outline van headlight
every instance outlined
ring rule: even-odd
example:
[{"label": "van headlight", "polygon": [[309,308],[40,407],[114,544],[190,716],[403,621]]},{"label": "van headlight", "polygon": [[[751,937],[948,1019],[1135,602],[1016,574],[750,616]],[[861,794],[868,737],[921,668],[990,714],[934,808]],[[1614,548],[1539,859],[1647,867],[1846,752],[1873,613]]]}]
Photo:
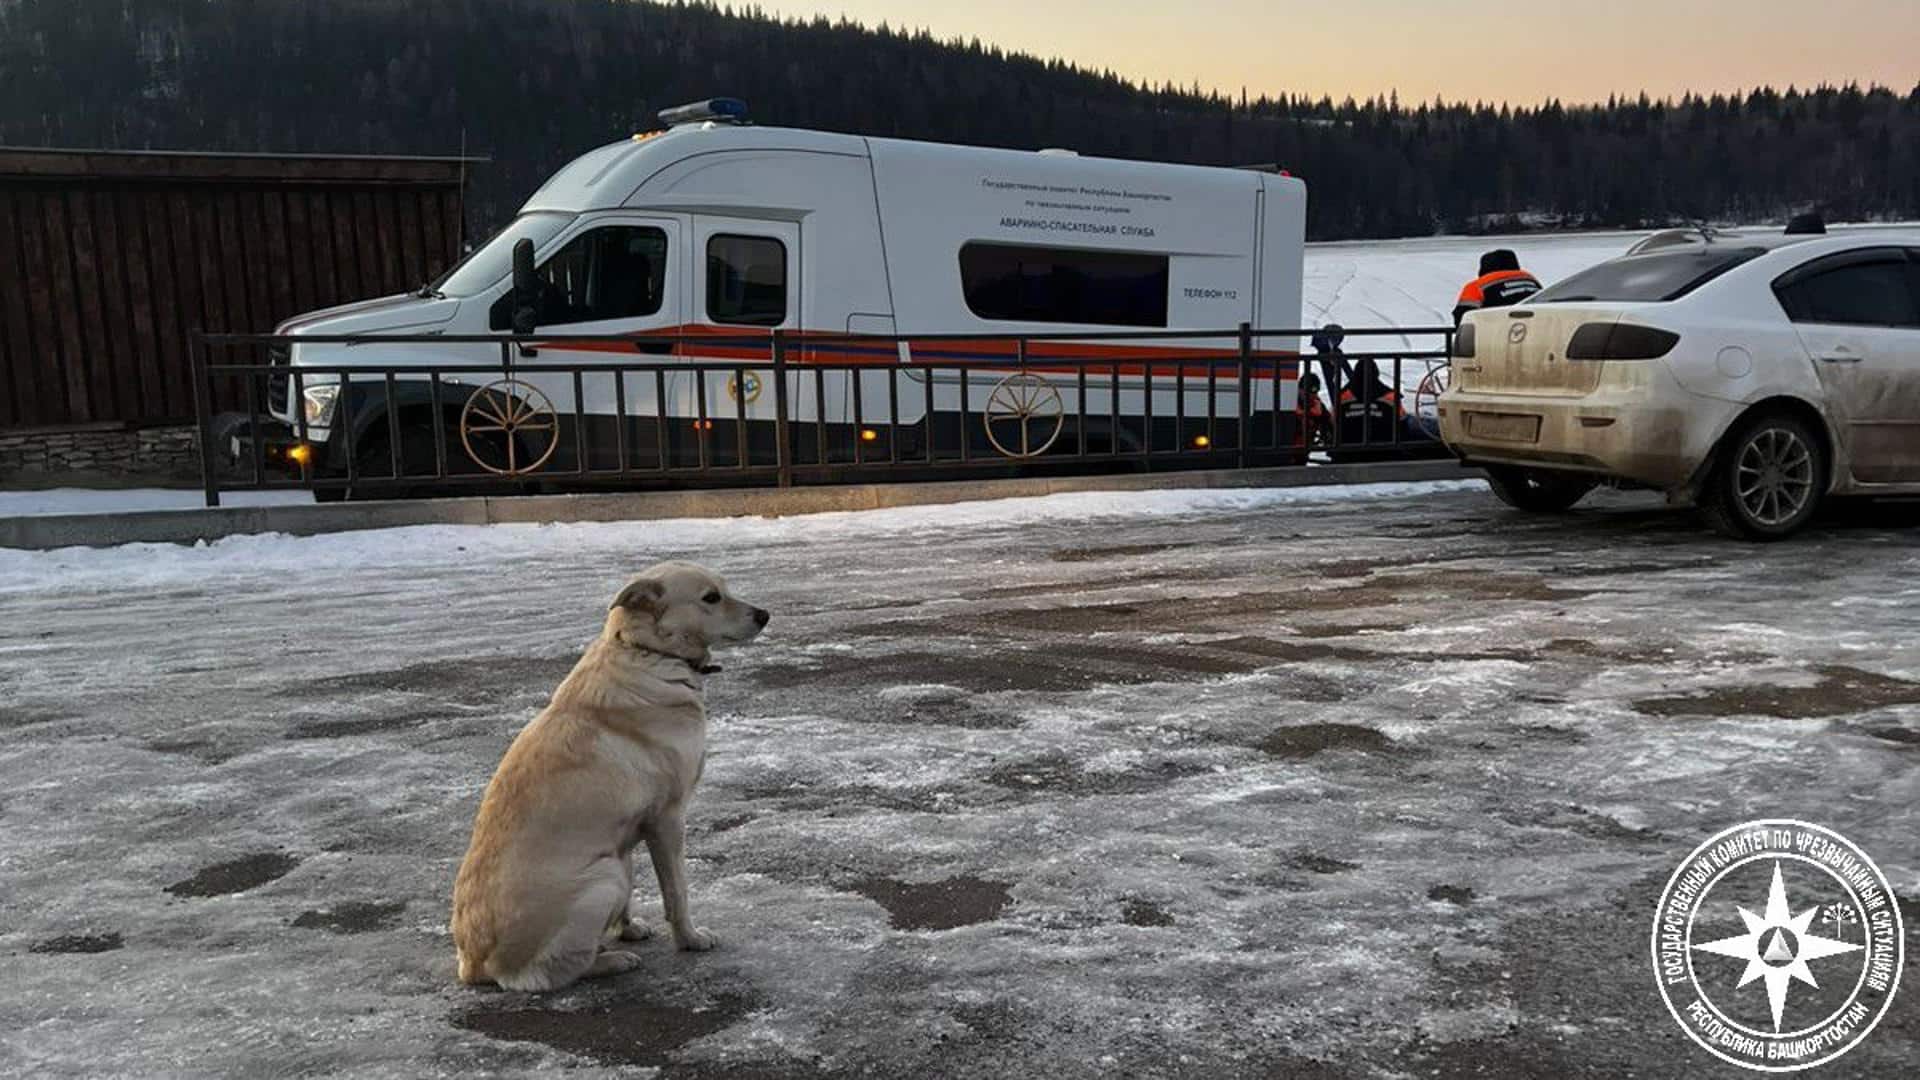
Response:
[{"label": "van headlight", "polygon": [[330,424],[340,389],[339,384],[321,384],[302,387],[305,420],[309,426],[326,427]]}]

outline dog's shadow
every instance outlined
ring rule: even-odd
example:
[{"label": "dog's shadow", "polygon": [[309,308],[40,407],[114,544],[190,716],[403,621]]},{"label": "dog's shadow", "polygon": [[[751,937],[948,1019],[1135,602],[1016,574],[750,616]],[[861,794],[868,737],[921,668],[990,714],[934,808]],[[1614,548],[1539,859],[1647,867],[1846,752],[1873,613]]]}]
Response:
[{"label": "dog's shadow", "polygon": [[753,1009],[753,999],[739,992],[714,993],[698,1004],[671,1003],[646,996],[638,980],[618,979],[549,995],[496,990],[453,1016],[454,1026],[501,1041],[537,1043],[609,1065],[652,1067],[670,1066],[675,1049],[730,1026]]}]

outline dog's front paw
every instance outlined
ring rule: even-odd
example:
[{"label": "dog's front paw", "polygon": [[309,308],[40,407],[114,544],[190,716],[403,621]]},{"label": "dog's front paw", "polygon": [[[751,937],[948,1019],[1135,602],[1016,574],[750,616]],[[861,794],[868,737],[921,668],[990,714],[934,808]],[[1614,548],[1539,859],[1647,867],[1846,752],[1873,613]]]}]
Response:
[{"label": "dog's front paw", "polygon": [[618,936],[620,940],[628,942],[639,942],[651,939],[655,933],[651,927],[639,922],[628,920],[621,925]]},{"label": "dog's front paw", "polygon": [[703,929],[695,928],[682,932],[676,932],[676,941],[679,948],[684,951],[693,951],[697,952],[708,951],[716,946],[717,940],[711,933]]},{"label": "dog's front paw", "polygon": [[629,952],[614,950],[598,952],[583,978],[598,978],[621,974],[637,969],[643,960],[637,955]]}]

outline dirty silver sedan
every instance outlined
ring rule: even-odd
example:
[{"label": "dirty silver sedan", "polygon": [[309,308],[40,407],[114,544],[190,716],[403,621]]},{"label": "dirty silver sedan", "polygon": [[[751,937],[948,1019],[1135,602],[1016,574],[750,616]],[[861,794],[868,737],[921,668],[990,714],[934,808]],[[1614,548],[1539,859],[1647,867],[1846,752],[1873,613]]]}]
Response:
[{"label": "dirty silver sedan", "polygon": [[1649,237],[1624,256],[1570,277],[1517,307],[1471,313],[1458,335],[1452,385],[1439,404],[1443,439],[1462,459],[1487,468],[1494,491],[1511,506],[1537,512],[1566,511],[1600,483],[1659,489],[1676,501],[1697,504],[1711,523],[1728,534],[1757,539],[1781,538],[1804,526],[1826,495],[1920,494],[1920,231],[1860,228],[1841,235],[1748,235],[1682,230]]}]

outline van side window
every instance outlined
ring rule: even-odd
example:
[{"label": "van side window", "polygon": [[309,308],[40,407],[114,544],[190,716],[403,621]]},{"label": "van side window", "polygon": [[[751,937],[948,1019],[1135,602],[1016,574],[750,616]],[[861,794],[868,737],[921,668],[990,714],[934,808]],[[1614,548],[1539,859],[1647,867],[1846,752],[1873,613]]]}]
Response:
[{"label": "van side window", "polygon": [[778,239],[753,236],[717,234],[709,239],[707,249],[707,316],[714,323],[773,327],[785,322],[787,307],[786,248]]},{"label": "van side window", "polygon": [[968,308],[978,317],[991,320],[1129,326],[1165,328],[1168,321],[1169,258],[1163,255],[1067,249],[976,242],[963,245],[959,256],[963,292]]},{"label": "van side window", "polygon": [[[545,327],[650,316],[661,310],[667,267],[667,235],[655,227],[612,225],[581,232],[535,271],[542,292],[535,324]],[[511,328],[511,292],[496,302],[490,310],[489,324],[495,331]]]},{"label": "van side window", "polygon": [[1788,275],[1776,288],[1776,293],[1791,320],[1810,323],[1892,327],[1920,327],[1920,299],[1914,292],[1912,271],[1904,255],[1898,251],[1864,258],[1848,258],[1827,270],[1814,263],[1805,274]]}]

